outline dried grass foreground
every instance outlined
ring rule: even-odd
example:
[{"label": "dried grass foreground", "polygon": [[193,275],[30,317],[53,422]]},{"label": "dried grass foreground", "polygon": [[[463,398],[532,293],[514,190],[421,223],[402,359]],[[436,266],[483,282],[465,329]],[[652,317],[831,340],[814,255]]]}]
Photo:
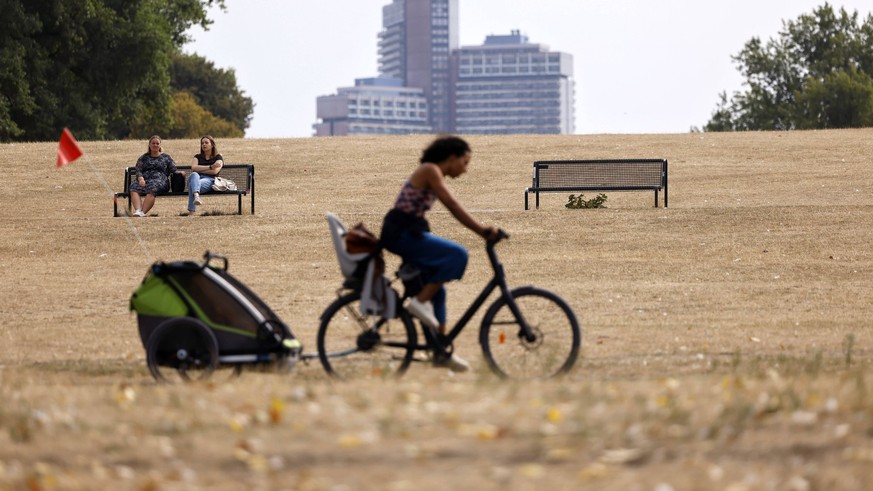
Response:
[{"label": "dried grass foreground", "polygon": [[[374,378],[352,383],[330,382],[316,362],[299,365],[289,374],[246,372],[238,379],[180,386],[159,386],[150,379],[128,298],[154,260],[199,259],[206,249],[228,255],[231,272],[261,295],[313,352],[319,312],[333,299],[340,280],[323,213],[332,210],[348,223],[363,221],[376,227],[429,137],[218,141],[227,162],[256,164],[256,214],[234,216],[235,201],[208,196],[200,216],[182,217],[182,198],[160,199],[151,218],[112,218],[112,192],[120,188],[124,168],[146,149],[145,142],[84,142],[84,158],[60,170],[54,168],[56,143],[0,145],[3,187],[0,197],[0,340],[0,489],[287,489],[292,490],[405,489],[818,490],[873,488],[873,338],[870,333],[873,261],[873,130],[782,133],[471,137],[475,153],[469,173],[450,186],[479,219],[504,227],[514,235],[499,249],[513,285],[534,284],[556,291],[571,302],[584,328],[582,359],[567,378],[537,383],[498,382],[487,372],[476,343],[476,318],[456,348],[475,365],[472,373],[458,375],[419,365],[399,381]],[[608,209],[567,210],[565,195],[544,195],[540,210],[523,211],[523,195],[535,159],[664,157],[670,161],[669,208],[652,208],[650,193],[609,193]],[[433,229],[468,246],[472,259],[464,281],[450,286],[450,318],[475,295],[488,278],[482,244],[438,207],[432,214]],[[184,164],[197,149],[197,141],[165,141],[165,149]]]}]

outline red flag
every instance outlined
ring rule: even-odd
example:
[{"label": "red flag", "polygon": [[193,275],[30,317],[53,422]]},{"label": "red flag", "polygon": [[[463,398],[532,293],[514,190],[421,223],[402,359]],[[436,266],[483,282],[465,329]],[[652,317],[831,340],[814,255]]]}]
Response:
[{"label": "red flag", "polygon": [[83,153],[77,142],[68,128],[64,128],[60,138],[57,159],[57,167],[59,168],[78,159]]}]

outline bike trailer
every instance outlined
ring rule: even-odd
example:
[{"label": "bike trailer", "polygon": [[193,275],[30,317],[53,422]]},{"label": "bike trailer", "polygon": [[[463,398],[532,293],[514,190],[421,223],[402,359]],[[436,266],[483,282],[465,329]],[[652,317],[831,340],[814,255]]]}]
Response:
[{"label": "bike trailer", "polygon": [[242,363],[276,363],[290,368],[300,357],[302,346],[290,329],[266,304],[263,300],[227,271],[228,262],[225,257],[207,252],[202,263],[189,261],[157,262],[150,267],[145,277],[130,299],[130,310],[137,313],[140,338],[146,351],[148,364],[153,376],[159,380],[167,378],[161,367],[178,371],[185,380],[194,369],[200,378],[206,378],[220,365],[236,365],[237,371]]}]

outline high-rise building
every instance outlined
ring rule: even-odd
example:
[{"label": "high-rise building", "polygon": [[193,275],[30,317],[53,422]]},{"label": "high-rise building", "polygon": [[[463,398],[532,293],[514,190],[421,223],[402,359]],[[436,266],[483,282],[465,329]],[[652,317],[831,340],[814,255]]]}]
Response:
[{"label": "high-rise building", "polygon": [[[339,88],[337,94],[318,97],[317,117],[322,121],[313,125],[316,136],[360,134],[449,133],[573,133],[574,95],[572,55],[550,51],[543,45],[529,43],[527,37],[514,30],[510,35],[487,37],[483,45],[459,48],[459,23],[458,0],[393,0],[383,8],[383,27],[378,36],[378,55],[379,77],[356,80],[355,87]],[[414,99],[417,112],[408,111]],[[402,102],[405,107],[399,112],[396,105]]]},{"label": "high-rise building", "polygon": [[354,87],[340,88],[335,95],[317,97],[317,113],[322,122],[314,124],[315,136],[344,136],[358,134],[401,134],[432,133],[432,129],[428,122],[428,104],[421,88],[403,87],[402,80],[383,77],[356,79]]},{"label": "high-rise building", "polygon": [[429,120],[434,132],[451,132],[453,124],[451,111],[452,101],[450,55],[459,45],[459,31],[458,0],[395,0],[383,8],[383,29],[379,34],[379,70],[381,75],[402,79],[407,87],[420,87],[430,102]]},{"label": "high-rise building", "polygon": [[462,47],[455,52],[455,132],[465,134],[570,134],[574,132],[574,92],[572,55],[549,51],[545,45],[529,43],[528,37],[515,30],[509,35],[487,36],[483,45]]}]

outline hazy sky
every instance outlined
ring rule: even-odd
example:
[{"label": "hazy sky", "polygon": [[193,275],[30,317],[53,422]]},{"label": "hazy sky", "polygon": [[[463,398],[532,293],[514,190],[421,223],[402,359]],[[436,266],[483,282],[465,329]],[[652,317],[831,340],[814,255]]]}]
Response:
[{"label": "hazy sky", "polygon": [[[765,41],[777,35],[786,20],[793,20],[823,4],[825,0],[735,0],[731,2],[696,0],[460,0],[460,45],[480,45],[488,34],[506,34],[517,28],[533,42],[573,55],[576,96],[576,134],[623,133],[684,133],[694,126],[702,127],[709,119],[721,93],[742,90],[742,80],[731,58],[755,35]],[[354,86],[354,79],[375,76],[378,68],[377,35],[381,28],[381,10],[391,0],[226,0],[227,11],[211,10],[214,23],[208,32],[196,27],[189,32],[195,39],[185,50],[202,55],[223,69],[234,68],[239,86],[257,104],[246,137],[311,137],[316,119],[316,96],[334,94],[338,87]],[[831,0],[831,6],[859,12],[863,19],[873,10],[870,0]]]}]

